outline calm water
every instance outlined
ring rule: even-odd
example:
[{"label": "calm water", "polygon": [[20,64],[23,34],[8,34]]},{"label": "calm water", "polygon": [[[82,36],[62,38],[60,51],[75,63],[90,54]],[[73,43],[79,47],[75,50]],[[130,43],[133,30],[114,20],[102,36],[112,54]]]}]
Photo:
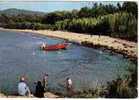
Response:
[{"label": "calm water", "polygon": [[95,86],[96,82],[103,83],[107,81],[112,80],[116,78],[117,74],[121,74],[125,73],[126,68],[131,64],[133,64],[131,62],[125,59],[123,59],[122,55],[118,54],[112,56],[107,52],[103,52],[103,51],[85,47],[72,44],[66,48],[68,49],[66,50],[52,51],[43,51],[39,49],[40,45],[42,42],[46,42],[48,44],[56,44],[62,42],[63,40],[55,38],[51,38],[43,36],[28,34],[12,32],[0,31],[0,92],[11,94],[17,93],[17,86],[19,79],[20,76],[25,76],[26,80],[26,82],[29,86],[30,87],[32,92],[34,92],[35,86],[34,82],[35,82],[42,79],[44,73],[48,73],[49,75],[48,83],[48,87],[51,91],[56,92],[61,92],[65,90],[65,86],[66,78],[70,76],[73,81],[73,88],[76,89],[80,89]]}]

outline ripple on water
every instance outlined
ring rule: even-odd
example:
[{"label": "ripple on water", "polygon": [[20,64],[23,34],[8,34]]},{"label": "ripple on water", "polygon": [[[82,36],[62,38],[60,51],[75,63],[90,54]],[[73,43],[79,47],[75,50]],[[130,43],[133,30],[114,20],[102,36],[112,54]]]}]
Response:
[{"label": "ripple on water", "polygon": [[41,80],[44,74],[47,73],[49,74],[48,83],[48,87],[51,91],[56,92],[61,92],[65,91],[66,86],[65,88],[66,78],[70,76],[73,82],[73,88],[75,89],[79,89],[84,88],[93,87],[97,85],[97,83],[105,83],[105,82],[116,78],[118,74],[122,74],[126,72],[126,68],[131,65],[133,66],[131,62],[123,58],[121,54],[117,54],[113,56],[109,55],[109,53],[103,51],[76,45],[73,44],[67,47],[67,50],[53,51],[43,51],[39,49],[40,46],[42,42],[46,42],[49,45],[54,44],[61,43],[63,40],[55,38],[51,38],[43,36],[28,34],[14,32],[10,32],[0,31],[0,65],[0,91],[9,94],[16,94],[17,92],[17,88],[18,80],[20,76],[25,76],[26,82],[34,93],[35,87],[34,81],[35,82]]}]

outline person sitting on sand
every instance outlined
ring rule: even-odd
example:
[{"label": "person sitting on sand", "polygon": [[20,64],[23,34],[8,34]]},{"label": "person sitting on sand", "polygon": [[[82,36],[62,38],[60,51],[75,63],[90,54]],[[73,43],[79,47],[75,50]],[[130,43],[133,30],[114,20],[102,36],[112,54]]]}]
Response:
[{"label": "person sitting on sand", "polygon": [[30,89],[29,88],[24,81],[25,81],[24,77],[22,77],[21,76],[20,81],[18,84],[18,94],[21,96],[30,95]]},{"label": "person sitting on sand", "polygon": [[72,80],[69,78],[67,78],[67,91],[72,91]]},{"label": "person sitting on sand", "polygon": [[42,98],[43,96],[44,98],[44,88],[41,83],[41,81],[38,81],[36,86],[36,90],[35,93],[36,97]]},{"label": "person sitting on sand", "polygon": [[47,83],[48,75],[49,74],[45,74],[44,78],[43,79],[43,86],[46,92]]}]

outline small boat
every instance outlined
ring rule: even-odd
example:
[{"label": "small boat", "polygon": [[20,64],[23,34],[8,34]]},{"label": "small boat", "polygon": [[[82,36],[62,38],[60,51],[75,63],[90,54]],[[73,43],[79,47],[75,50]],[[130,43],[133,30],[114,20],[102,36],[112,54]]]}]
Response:
[{"label": "small boat", "polygon": [[46,50],[52,50],[65,49],[66,48],[68,44],[64,43],[65,44],[61,44],[49,46],[41,47],[41,49]]}]

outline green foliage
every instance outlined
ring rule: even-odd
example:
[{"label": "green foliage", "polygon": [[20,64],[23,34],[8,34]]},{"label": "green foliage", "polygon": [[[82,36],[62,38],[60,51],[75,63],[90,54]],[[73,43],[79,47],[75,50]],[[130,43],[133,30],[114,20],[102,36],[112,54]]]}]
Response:
[{"label": "green foliage", "polygon": [[130,39],[132,36],[132,39],[136,39],[137,37],[137,20],[133,14],[132,13],[128,13],[122,12],[124,13],[116,13],[103,16],[100,16],[96,18],[83,18],[73,19],[71,20],[67,19],[63,21],[57,21],[55,25],[55,29],[58,30],[66,30],[75,32],[86,33],[96,34],[101,33],[104,35],[109,35],[115,37],[117,37],[125,39]]},{"label": "green foliage", "polygon": [[31,23],[36,22],[41,22],[42,18],[41,16],[33,15],[35,16],[31,15],[26,15],[23,14],[19,15],[15,16],[17,17],[13,16],[9,18],[11,19],[15,22],[26,22],[24,21],[29,22],[33,22]]},{"label": "green foliage", "polygon": [[5,14],[1,14],[0,17],[0,23],[8,23],[9,19],[9,16],[8,18]]},{"label": "green foliage", "polygon": [[64,20],[65,19],[69,19],[71,17],[71,13],[67,11],[61,11],[63,12],[57,11],[53,12],[52,12],[45,15],[42,20],[42,23],[47,24],[54,24],[58,21]]},{"label": "green foliage", "polygon": [[124,2],[123,7],[122,5],[122,10],[127,12],[130,13],[131,13],[136,16],[137,19],[137,11],[138,13],[137,8],[138,10],[137,3],[135,2]]},{"label": "green foliage", "polygon": [[129,80],[125,79],[121,80],[123,79],[118,79],[115,81],[113,81],[109,83],[107,88],[108,90],[108,94],[105,96],[108,98],[135,98],[137,95],[137,93],[133,91],[133,89],[128,86],[129,82]]},{"label": "green foliage", "polygon": [[71,13],[71,19],[74,18],[76,18],[77,20],[79,12],[79,11],[75,9],[73,9]]},{"label": "green foliage", "polygon": [[125,73],[124,76],[120,77],[119,77],[115,80],[110,81],[105,85],[103,85],[98,88],[87,88],[78,90],[74,90],[68,93],[57,93],[57,95],[61,96],[59,97],[63,97],[66,98],[64,97],[77,98],[136,98],[137,96],[137,66],[135,67],[131,66],[128,68],[128,72],[130,72],[126,75]]},{"label": "green foliage", "polygon": [[9,21],[9,23],[7,24],[3,24],[3,27],[7,28],[18,29],[32,29],[36,30],[40,29],[44,30],[45,29],[49,29],[53,30],[53,29],[52,25],[47,24],[33,23],[27,22],[23,22],[19,23],[21,22],[14,23],[13,21]]},{"label": "green foliage", "polygon": [[90,88],[85,88],[87,89],[74,90],[69,93],[55,93],[58,95],[63,98],[67,97],[70,98],[99,98],[102,97],[100,98],[104,97],[105,92],[104,94],[101,94],[103,91],[100,92],[98,89]]},{"label": "green foliage", "polygon": [[111,81],[113,82],[108,82],[108,84],[107,88],[108,92],[106,96],[106,97],[111,98],[136,98],[137,96],[137,66],[135,67],[132,66],[128,68],[129,73],[127,75],[123,75],[125,76],[121,78],[120,77],[115,80]]},{"label": "green foliage", "polygon": [[83,18],[81,19],[77,19],[67,20],[61,21],[56,23],[56,29],[59,30],[68,30],[76,32],[89,32],[91,28],[92,30],[94,27],[97,23],[97,22],[96,18]]},{"label": "green foliage", "polygon": [[112,5],[104,5],[95,3],[93,6],[94,7],[87,8],[89,7],[84,7],[79,10],[79,11],[75,9],[70,12],[68,11],[57,11],[49,13],[43,16],[33,15],[27,15],[23,14],[15,16],[7,16],[3,14],[0,15],[0,26],[9,28],[13,28],[26,29],[24,28],[31,29],[37,29],[35,30],[42,29],[61,30],[63,30],[75,32],[86,33],[91,34],[106,35],[119,38],[135,41],[137,41],[137,4],[134,2],[124,2],[123,5],[117,4],[117,7],[116,7]]},{"label": "green foliage", "polygon": [[90,15],[90,13],[91,9],[87,7],[83,7],[83,9],[82,7],[78,14],[79,18],[89,17]]}]

